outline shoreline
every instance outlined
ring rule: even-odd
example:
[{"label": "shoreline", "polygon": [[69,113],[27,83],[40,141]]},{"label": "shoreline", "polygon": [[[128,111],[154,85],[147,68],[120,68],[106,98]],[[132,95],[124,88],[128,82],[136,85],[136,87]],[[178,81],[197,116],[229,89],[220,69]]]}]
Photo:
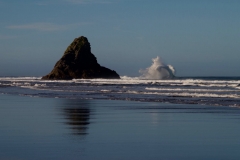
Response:
[{"label": "shoreline", "polygon": [[219,78],[215,80],[201,79],[164,80],[139,80],[132,77],[127,77],[123,80],[93,79],[81,79],[69,81],[44,81],[27,77],[22,77],[18,78],[2,78],[0,82],[1,91],[2,93],[17,94],[44,97],[66,98],[85,99],[101,99],[126,100],[148,102],[166,102],[174,104],[190,104],[219,106],[240,107],[239,80],[224,80]]},{"label": "shoreline", "polygon": [[[18,96],[22,97],[37,98],[43,98],[58,99],[81,100],[95,100],[110,101],[114,101],[131,102],[129,103],[133,102],[150,103],[159,103],[159,105],[165,105],[163,104],[170,105],[186,105],[188,106],[193,105],[207,107],[222,107],[229,108],[240,109],[240,107],[238,106],[231,106],[217,105],[205,104],[191,103],[184,103],[180,102],[178,103],[174,103],[166,101],[154,100],[156,101],[149,101],[138,99],[133,99],[123,98],[115,99],[97,98],[90,98],[68,97],[58,97],[42,96],[36,95],[38,96],[32,95],[18,94],[4,93],[0,93],[0,97],[1,95]],[[177,102],[177,99],[176,100]]]}]

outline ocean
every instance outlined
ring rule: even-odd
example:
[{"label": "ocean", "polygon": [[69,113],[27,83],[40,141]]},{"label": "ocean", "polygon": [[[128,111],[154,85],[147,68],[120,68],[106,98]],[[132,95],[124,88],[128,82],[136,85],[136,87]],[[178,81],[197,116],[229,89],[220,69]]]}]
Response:
[{"label": "ocean", "polygon": [[240,159],[240,125],[239,90],[240,78],[236,77],[187,77],[168,80],[148,80],[135,77],[123,77],[119,80],[93,79],[81,79],[50,81],[42,80],[38,77],[0,77],[0,160],[51,160],[55,159],[60,160],[70,159],[75,160],[79,159],[84,160],[113,160],[123,159],[130,160],[166,160],[191,159],[198,160],[227,159],[236,160]]},{"label": "ocean", "polygon": [[98,79],[75,79],[66,81],[64,80],[54,80],[56,81],[43,80],[39,77],[0,77],[0,94],[6,94],[21,95],[35,97],[67,98],[74,99],[94,99],[117,100],[137,101],[148,102],[158,102],[178,104],[195,104],[219,106],[240,107],[240,77],[182,77],[169,80],[153,80],[141,79],[138,77],[132,77],[122,76],[120,80]]}]

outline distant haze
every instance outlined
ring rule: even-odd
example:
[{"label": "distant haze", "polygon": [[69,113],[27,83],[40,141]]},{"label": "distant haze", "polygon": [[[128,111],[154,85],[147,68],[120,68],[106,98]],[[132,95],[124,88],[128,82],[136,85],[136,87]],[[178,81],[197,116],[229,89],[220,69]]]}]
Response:
[{"label": "distant haze", "polygon": [[0,0],[0,76],[43,76],[50,72],[56,62],[60,59],[68,45],[77,37],[82,36],[86,36],[91,44],[92,53],[97,57],[99,64],[117,71],[121,76],[125,75],[130,76],[140,76],[139,70],[149,67],[152,63],[151,59],[160,56],[166,64],[171,64],[177,71],[176,76],[240,76],[240,65],[239,61],[240,47],[240,17],[240,1],[236,0],[201,0],[197,1],[189,0],[167,0],[159,1],[153,0],[145,1],[141,0],[137,1],[117,0],[93,0],[89,1],[81,0],[28,0],[24,1],[14,0]]}]

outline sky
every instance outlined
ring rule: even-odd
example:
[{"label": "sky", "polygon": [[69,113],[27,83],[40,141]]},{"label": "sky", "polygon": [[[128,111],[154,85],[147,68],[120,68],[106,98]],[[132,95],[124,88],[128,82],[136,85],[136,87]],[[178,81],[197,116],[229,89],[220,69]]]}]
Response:
[{"label": "sky", "polygon": [[67,47],[74,39],[81,36],[87,37],[91,45],[91,51],[97,58],[99,64],[114,70],[122,76],[140,76],[139,70],[149,67],[152,63],[152,58],[161,57],[164,62],[173,66],[176,70],[176,76],[240,76],[240,17],[240,0],[26,0],[22,1],[16,0],[0,0],[0,76],[42,76],[48,74],[53,68],[56,62],[60,59]]}]

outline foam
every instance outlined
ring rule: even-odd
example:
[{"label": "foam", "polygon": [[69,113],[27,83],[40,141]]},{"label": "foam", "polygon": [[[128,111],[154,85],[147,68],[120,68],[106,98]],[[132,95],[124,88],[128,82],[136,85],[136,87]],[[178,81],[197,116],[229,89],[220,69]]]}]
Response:
[{"label": "foam", "polygon": [[[214,98],[240,98],[240,95],[234,94],[222,94],[206,93],[191,93],[185,92],[179,93],[173,92],[169,93],[155,92],[146,92],[130,91],[131,90],[127,91],[127,93],[136,94],[143,94],[154,95],[158,95],[172,97],[197,97]],[[117,92],[120,93],[124,93],[122,92]]]},{"label": "foam", "polygon": [[[69,98],[108,99],[122,99],[146,101],[168,102],[173,103],[192,103],[192,102],[201,104],[222,105],[234,106],[236,104],[240,104],[240,80],[224,80],[194,79],[190,78],[184,79],[163,79],[161,80],[157,79],[153,80],[147,79],[142,79],[139,77],[134,77],[122,76],[121,79],[76,79],[65,81],[67,80],[53,80],[55,81],[37,79],[36,77],[28,78],[30,77],[21,77],[12,78],[1,77],[0,82],[3,87],[5,85],[13,87],[1,88],[0,93],[15,94],[21,94],[29,96],[52,97]],[[21,88],[20,90],[16,88]]]},{"label": "foam", "polygon": [[182,91],[197,92],[232,92],[235,90],[223,89],[197,89],[193,88],[193,89],[177,88],[151,88],[147,87],[144,89],[148,90],[152,90],[165,91],[177,91],[182,92]]},{"label": "foam", "polygon": [[139,72],[143,75],[141,76],[140,77],[140,78],[147,79],[173,79],[171,78],[175,77],[175,72],[176,72],[173,66],[169,65],[165,65],[158,55],[157,57],[152,59],[153,62],[151,66],[143,70],[139,70]]}]

